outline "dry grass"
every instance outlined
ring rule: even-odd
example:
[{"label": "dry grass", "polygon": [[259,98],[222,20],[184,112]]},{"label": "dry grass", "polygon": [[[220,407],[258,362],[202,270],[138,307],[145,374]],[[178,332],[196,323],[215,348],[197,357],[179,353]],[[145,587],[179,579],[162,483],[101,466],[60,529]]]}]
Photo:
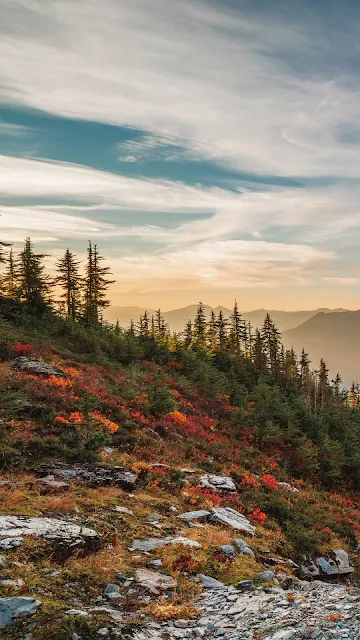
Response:
[{"label": "dry grass", "polygon": [[109,550],[103,550],[98,553],[84,557],[80,557],[74,556],[67,561],[64,566],[74,577],[74,579],[78,579],[92,585],[101,585],[115,579],[117,570],[122,571],[126,571],[129,565],[126,557],[126,553],[119,547]]}]

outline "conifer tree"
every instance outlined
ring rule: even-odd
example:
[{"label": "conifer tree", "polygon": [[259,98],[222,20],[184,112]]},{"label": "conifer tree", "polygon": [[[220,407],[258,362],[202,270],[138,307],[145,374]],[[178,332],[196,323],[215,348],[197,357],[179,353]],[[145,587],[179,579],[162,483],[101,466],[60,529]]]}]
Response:
[{"label": "conifer tree", "polygon": [[184,348],[187,350],[191,349],[193,342],[193,329],[191,320],[188,320],[184,332]]},{"label": "conifer tree", "polygon": [[148,337],[150,333],[150,324],[149,315],[147,311],[147,309],[142,316],[141,314],[138,325],[139,336],[144,337]]},{"label": "conifer tree", "polygon": [[35,254],[33,246],[30,238],[26,238],[24,248],[20,254],[18,263],[19,291],[19,297],[26,302],[34,307],[39,309],[49,304],[49,296],[52,286],[52,282],[45,272],[45,268],[43,264],[43,259],[47,256],[44,254]]},{"label": "conifer tree", "polygon": [[80,262],[76,260],[75,256],[68,248],[63,257],[57,262],[56,269],[58,274],[54,282],[61,287],[63,291],[61,297],[65,303],[65,315],[75,321],[79,315],[80,311],[80,296],[83,280],[79,273],[79,266]]},{"label": "conifer tree", "polygon": [[267,368],[267,360],[266,355],[264,351],[263,344],[263,340],[259,329],[256,329],[253,346],[253,361],[255,369],[258,373],[262,373],[266,372]]},{"label": "conifer tree", "polygon": [[89,241],[85,280],[85,297],[83,317],[87,324],[97,324],[100,319],[100,313],[103,309],[108,307],[110,303],[106,296],[107,291],[110,284],[115,282],[109,279],[110,271],[110,267],[102,267],[101,264],[104,259],[99,253],[96,245],[93,247],[91,242]]},{"label": "conifer tree", "polygon": [[264,322],[261,332],[265,354],[267,358],[268,365],[272,373],[276,373],[279,369],[279,365],[280,339],[280,335],[270,317],[269,313],[267,313]]},{"label": "conifer tree", "polygon": [[4,261],[5,263],[5,272],[3,277],[1,281],[2,289],[5,295],[10,298],[14,299],[18,297],[18,271],[16,263],[12,248]]},{"label": "conifer tree", "polygon": [[207,327],[207,345],[208,349],[211,354],[215,353],[217,349],[217,322],[215,314],[212,309],[210,320]]},{"label": "conifer tree", "polygon": [[220,310],[217,320],[217,329],[218,347],[221,352],[222,352],[226,351],[227,345],[227,321],[228,320],[224,319],[222,311]]},{"label": "conifer tree", "polygon": [[197,311],[194,322],[193,337],[193,344],[196,349],[206,351],[206,342],[207,324],[204,306],[201,301],[198,306]]},{"label": "conifer tree", "polygon": [[234,307],[233,311],[230,317],[230,326],[229,339],[230,347],[232,354],[236,356],[240,356],[242,349],[242,343],[245,347],[246,335],[246,327],[243,323],[241,319],[241,315],[238,310],[237,302],[235,299]]},{"label": "conifer tree", "polygon": [[318,384],[320,399],[320,403],[321,409],[323,412],[325,405],[325,400],[329,386],[328,374],[329,370],[326,365],[325,361],[321,357],[320,364],[318,374],[318,378],[319,386]]}]

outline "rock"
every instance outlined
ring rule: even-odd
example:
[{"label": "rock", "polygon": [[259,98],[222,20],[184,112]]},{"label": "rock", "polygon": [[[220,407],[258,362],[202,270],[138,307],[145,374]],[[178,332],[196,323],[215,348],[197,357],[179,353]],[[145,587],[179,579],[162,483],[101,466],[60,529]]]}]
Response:
[{"label": "rock", "polygon": [[178,509],[174,506],[170,506],[169,510],[174,513],[177,513],[178,511]]},{"label": "rock", "polygon": [[85,617],[89,615],[88,612],[82,611],[84,610],[72,609],[68,609],[70,610],[66,610],[64,613],[68,615],[72,615],[81,617]]},{"label": "rock", "polygon": [[200,510],[196,511],[192,511],[183,513],[177,516],[180,519],[184,520],[188,522],[195,520],[204,521],[206,521],[209,516],[211,515],[209,511],[203,510]]},{"label": "rock", "polygon": [[10,481],[2,480],[4,481],[0,481],[0,488],[13,488],[14,484]]},{"label": "rock", "polygon": [[106,637],[108,636],[110,632],[108,628],[104,627],[98,630],[97,633],[100,637]]},{"label": "rock", "polygon": [[168,544],[172,540],[171,536],[166,538],[157,538],[137,539],[133,540],[131,547],[133,550],[143,552],[150,552],[154,550],[162,547]]},{"label": "rock", "polygon": [[174,538],[170,540],[170,544],[177,544],[196,549],[202,549],[202,545],[198,542],[184,537],[179,536],[181,537]]},{"label": "rock", "polygon": [[137,475],[128,471],[122,466],[103,467],[86,464],[82,465],[73,465],[59,464],[55,466],[45,464],[38,467],[36,470],[37,475],[42,476],[51,474],[57,478],[61,478],[67,482],[74,480],[85,484],[90,487],[106,486],[114,484],[126,491],[133,491],[137,482]]},{"label": "rock", "polygon": [[349,565],[349,559],[348,555],[345,551],[341,549],[330,551],[330,555],[336,564],[338,571],[339,575],[344,575],[349,574],[354,572],[354,568]]},{"label": "rock", "polygon": [[23,542],[23,538],[19,537],[10,537],[6,538],[0,539],[0,549],[5,550],[10,550],[19,547]]},{"label": "rock", "polygon": [[137,583],[142,587],[149,591],[154,595],[159,595],[162,591],[176,588],[176,582],[171,576],[167,576],[147,569],[138,569],[135,573]]},{"label": "rock", "polygon": [[242,581],[241,581],[237,584],[237,588],[241,591],[255,591],[255,587],[252,581],[250,580],[244,580]]},{"label": "rock", "polygon": [[121,598],[120,590],[119,586],[115,584],[110,583],[105,587],[104,591],[104,595],[107,599],[112,600],[118,599]]},{"label": "rock", "polygon": [[8,567],[8,561],[6,557],[2,555],[0,555],[0,569],[4,569]]},{"label": "rock", "polygon": [[326,559],[322,557],[318,557],[315,562],[316,564],[319,568],[322,573],[329,576],[338,574],[337,573],[337,572]]},{"label": "rock", "polygon": [[225,588],[225,585],[221,582],[209,576],[207,576],[203,574],[198,574],[197,573],[196,578],[200,581],[204,588],[209,589],[221,589]]},{"label": "rock", "polygon": [[265,637],[265,640],[289,640],[297,633],[297,629],[289,629],[287,630],[282,630],[278,631],[271,635]]},{"label": "rock", "polygon": [[12,364],[13,368],[34,375],[49,377],[52,376],[60,377],[64,377],[64,374],[57,369],[51,365],[42,361],[38,360],[33,360],[23,356],[20,356],[13,360]]},{"label": "rock", "polygon": [[21,588],[25,586],[25,582],[21,579],[5,579],[0,581],[0,584],[4,587],[17,588]]},{"label": "rock", "polygon": [[268,570],[261,572],[258,577],[260,578],[259,579],[267,581],[273,581],[275,577],[275,573],[274,572],[270,570]]},{"label": "rock", "polygon": [[226,544],[219,547],[219,550],[226,555],[230,556],[234,556],[235,554],[235,550],[233,546],[231,545]]},{"label": "rock", "polygon": [[125,507],[120,506],[116,506],[115,509],[116,512],[129,515],[133,515],[133,511]]},{"label": "rock", "polygon": [[255,555],[251,548],[250,548],[244,540],[240,539],[235,539],[234,542],[238,550],[241,554],[248,555],[252,557]]},{"label": "rock", "polygon": [[70,488],[70,484],[66,482],[60,480],[56,480],[52,474],[43,478],[36,480],[36,483],[39,487],[41,494],[57,493],[68,490]]},{"label": "rock", "polygon": [[161,568],[163,564],[161,559],[156,559],[152,561],[151,562],[152,567],[156,569],[160,569]]},{"label": "rock", "polygon": [[326,557],[319,557],[314,560],[316,561],[305,561],[300,567],[300,572],[303,577],[308,578],[312,578],[321,576],[334,577],[344,575],[349,575],[354,572],[354,568],[349,565],[348,553],[341,549],[331,551]]},{"label": "rock", "polygon": [[[0,548],[12,548],[21,544],[23,540],[21,536],[30,535],[53,541],[58,552],[67,553],[77,550],[81,548],[88,550],[97,550],[100,546],[100,537],[95,530],[63,520],[55,518],[49,518],[17,516],[0,516]],[[4,536],[10,536],[2,540]]]},{"label": "rock", "polygon": [[0,628],[3,628],[20,618],[28,617],[36,613],[42,602],[31,597],[11,597],[9,598],[0,598]]},{"label": "rock", "polygon": [[294,487],[288,483],[286,482],[278,482],[278,487],[279,487],[294,493],[299,493],[300,491],[298,488]]},{"label": "rock", "polygon": [[234,482],[230,477],[226,476],[221,476],[210,474],[206,474],[200,477],[200,482],[202,487],[207,487],[217,491],[236,492],[236,486]]},{"label": "rock", "polygon": [[235,510],[230,508],[212,508],[212,514],[210,517],[211,522],[220,523],[231,527],[235,529],[249,533],[253,535],[256,533],[256,528],[248,521],[246,517]]}]

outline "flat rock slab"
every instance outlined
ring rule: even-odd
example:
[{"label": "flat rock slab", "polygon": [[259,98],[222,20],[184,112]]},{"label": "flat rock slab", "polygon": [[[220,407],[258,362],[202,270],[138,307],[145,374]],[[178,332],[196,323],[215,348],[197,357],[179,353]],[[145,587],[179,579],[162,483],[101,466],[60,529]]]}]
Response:
[{"label": "flat rock slab", "polygon": [[73,480],[83,483],[90,487],[106,486],[114,484],[126,491],[133,491],[138,479],[137,475],[128,471],[122,466],[103,467],[88,465],[74,465],[58,464],[53,466],[44,464],[37,468],[35,471],[38,476],[44,476],[49,477],[49,475],[59,478],[66,482]]},{"label": "flat rock slab", "polygon": [[209,488],[218,491],[233,492],[237,492],[236,486],[234,482],[230,477],[226,476],[222,476],[210,474],[206,474],[200,477],[200,482],[201,486]]},{"label": "flat rock slab", "polygon": [[95,530],[66,521],[54,518],[50,518],[13,516],[0,516],[0,547],[2,541],[12,539],[23,540],[19,537],[29,535],[43,538],[44,539],[54,541],[58,550],[69,553],[76,549],[94,550],[100,548],[100,537]]},{"label": "flat rock slab", "polygon": [[154,595],[159,595],[162,591],[176,588],[176,581],[170,576],[164,575],[158,572],[154,572],[146,569],[138,569],[135,574],[136,580],[139,585],[149,591]]},{"label": "flat rock slab", "polygon": [[186,512],[176,516],[180,519],[190,522],[194,520],[202,521],[206,521],[209,516],[211,515],[209,511],[203,510],[200,510],[196,511]]},{"label": "flat rock slab", "polygon": [[64,377],[63,373],[51,365],[45,362],[38,360],[33,360],[23,356],[21,356],[13,360],[12,364],[13,368],[34,375],[42,376],[47,377],[53,376],[60,377]]},{"label": "flat rock slab", "polygon": [[253,526],[244,515],[231,508],[213,508],[211,513],[210,520],[211,522],[223,524],[231,527],[234,529],[242,531],[250,534],[255,535],[256,531],[256,527]]},{"label": "flat rock slab", "polygon": [[53,474],[36,480],[36,485],[39,489],[41,494],[62,493],[60,492],[66,491],[70,488],[70,484],[61,480],[56,480]]},{"label": "flat rock slab", "polygon": [[307,578],[326,577],[332,578],[338,576],[349,575],[354,572],[354,568],[350,566],[348,554],[343,549],[338,549],[329,552],[326,557],[318,557],[313,561],[311,560],[301,565],[300,570],[302,576]]},{"label": "flat rock slab", "polygon": [[202,545],[196,541],[190,539],[185,537],[174,537],[168,536],[161,538],[157,538],[137,539],[133,540],[131,547],[132,550],[143,552],[150,552],[157,549],[165,546],[169,544],[177,544],[198,549],[202,548]]},{"label": "flat rock slab", "polygon": [[41,606],[42,602],[31,597],[11,597],[9,598],[0,598],[0,629],[4,628],[14,622],[18,619],[27,617],[36,613],[38,609]]}]

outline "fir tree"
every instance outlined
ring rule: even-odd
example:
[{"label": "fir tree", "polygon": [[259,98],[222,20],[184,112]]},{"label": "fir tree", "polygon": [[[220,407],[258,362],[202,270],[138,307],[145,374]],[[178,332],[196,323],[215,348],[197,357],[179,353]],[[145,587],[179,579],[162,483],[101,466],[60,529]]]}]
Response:
[{"label": "fir tree", "polygon": [[46,257],[45,254],[37,254],[34,252],[33,245],[29,237],[25,241],[24,248],[19,257],[18,267],[19,289],[19,297],[27,303],[38,309],[45,307],[49,304],[49,296],[52,286],[52,282],[45,272],[45,268],[42,261]]},{"label": "fir tree", "polygon": [[228,320],[224,319],[222,311],[220,310],[217,320],[217,329],[218,347],[221,352],[222,352],[226,351],[227,345],[227,321]]},{"label": "fir tree", "polygon": [[191,349],[193,342],[193,329],[191,320],[188,320],[184,332],[184,339],[183,344],[184,342],[184,348],[187,350]]},{"label": "fir tree", "polygon": [[206,351],[206,344],[207,324],[205,312],[204,305],[200,302],[198,306],[197,311],[194,322],[193,337],[193,341],[194,347],[198,350]]},{"label": "fir tree", "polygon": [[267,358],[268,365],[272,373],[277,373],[279,369],[279,365],[280,339],[280,335],[275,326],[269,314],[267,312],[261,332],[264,347],[264,351]]},{"label": "fir tree", "polygon": [[233,355],[238,356],[242,353],[242,342],[245,347],[246,327],[243,323],[241,319],[241,315],[238,310],[237,302],[235,299],[234,307],[233,311],[230,317],[230,327],[229,338],[230,348]]},{"label": "fir tree", "polygon": [[5,260],[5,273],[1,281],[2,289],[5,295],[10,298],[14,299],[18,297],[18,271],[12,248]]},{"label": "fir tree", "polygon": [[216,352],[217,348],[217,334],[218,330],[216,317],[214,312],[212,309],[211,313],[210,320],[208,324],[207,331],[207,343],[208,351],[212,354]]},{"label": "fir tree", "polygon": [[259,329],[256,329],[253,345],[253,360],[255,371],[259,373],[264,373],[267,369],[267,360],[263,345],[263,340]]},{"label": "fir tree", "polygon": [[77,261],[73,253],[67,249],[63,257],[57,262],[56,269],[58,274],[54,282],[63,289],[63,293],[60,297],[64,300],[65,306],[65,315],[75,321],[80,312],[80,296],[83,280],[79,273],[79,261]]},{"label": "fir tree", "polygon": [[102,267],[101,264],[104,259],[99,253],[96,245],[92,246],[91,242],[89,242],[85,281],[85,299],[83,316],[86,324],[97,324],[101,317],[100,312],[109,306],[110,302],[106,297],[107,290],[110,284],[115,282],[109,279],[110,271],[110,267]]}]

